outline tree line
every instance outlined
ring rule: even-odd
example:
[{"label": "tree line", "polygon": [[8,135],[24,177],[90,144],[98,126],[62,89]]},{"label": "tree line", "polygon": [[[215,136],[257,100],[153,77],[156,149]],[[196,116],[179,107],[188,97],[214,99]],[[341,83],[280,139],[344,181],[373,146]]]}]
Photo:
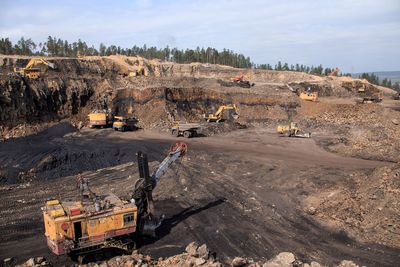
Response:
[{"label": "tree line", "polygon": [[71,43],[66,40],[49,36],[46,42],[41,42],[37,44],[30,38],[26,39],[22,37],[18,42],[14,44],[7,38],[0,38],[0,53],[7,55],[32,55],[70,57],[85,56],[106,56],[113,55],[140,56],[148,59],[152,59],[156,58],[165,61],[170,61],[178,63],[185,63],[196,62],[226,65],[239,68],[251,68],[252,64],[250,58],[228,49],[219,50],[210,47],[206,48],[186,49],[182,49],[166,47],[160,49],[156,47],[148,47],[145,45],[139,47],[135,45],[131,48],[124,48],[114,45],[106,46],[102,42],[97,50],[93,45],[89,46],[85,41],[79,40]]},{"label": "tree line", "polygon": [[365,79],[369,81],[370,83],[383,86],[386,87],[391,88],[399,92],[400,92],[400,83],[399,81],[392,83],[393,82],[389,79],[385,78],[381,80],[379,78],[376,74],[372,73],[363,73],[358,77],[361,79]]},{"label": "tree line", "polygon": [[[113,55],[140,56],[149,59],[157,59],[179,63],[185,63],[196,62],[227,65],[238,68],[250,68],[283,71],[292,71],[303,72],[315,75],[323,76],[327,76],[336,69],[332,68],[325,68],[321,65],[315,66],[308,66],[301,64],[291,64],[279,62],[273,66],[269,64],[254,64],[248,57],[228,49],[219,50],[210,47],[206,48],[187,49],[169,48],[171,47],[159,48],[152,46],[148,48],[145,44],[141,47],[135,45],[131,48],[124,48],[114,45],[107,46],[101,42],[98,49],[92,45],[90,46],[84,41],[80,39],[74,42],[70,42],[55,37],[49,36],[45,42],[36,43],[30,38],[21,37],[14,45],[8,38],[0,38],[0,54],[9,55],[25,55],[30,56],[34,55],[47,56],[72,57],[83,56],[106,56]],[[368,80],[369,82],[399,90],[399,83],[393,83],[387,79],[380,81],[378,77],[373,74],[363,73],[360,77]],[[338,73],[338,75],[347,76],[351,76],[351,73]]]}]

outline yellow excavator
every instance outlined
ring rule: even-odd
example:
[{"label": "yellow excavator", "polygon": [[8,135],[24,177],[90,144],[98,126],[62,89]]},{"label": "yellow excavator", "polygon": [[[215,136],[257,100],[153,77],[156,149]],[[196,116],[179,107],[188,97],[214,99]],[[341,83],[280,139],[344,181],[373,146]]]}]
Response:
[{"label": "yellow excavator", "polygon": [[44,65],[49,67],[50,68],[55,69],[55,67],[54,63],[49,62],[43,58],[31,58],[25,67],[15,67],[14,69],[14,73],[15,73],[22,76],[23,77],[27,77],[31,79],[37,79],[41,76],[42,72],[42,68],[36,66],[40,65]]},{"label": "yellow excavator", "polygon": [[227,105],[221,105],[215,113],[206,115],[205,113],[203,116],[203,118],[208,122],[219,122],[223,120],[223,117],[224,111],[228,110],[232,110],[233,111],[232,116],[233,119],[238,119],[239,117],[239,115],[237,107],[235,104],[231,104]]},{"label": "yellow excavator", "polygon": [[142,152],[137,152],[137,158],[139,173],[139,177],[133,185],[128,198],[121,198],[112,193],[104,194],[97,194],[90,189],[88,179],[81,176],[77,178],[77,184],[81,197],[75,201],[54,199],[48,201],[42,209],[45,232],[48,247],[54,254],[59,255],[67,254],[79,262],[90,261],[92,255],[95,260],[100,260],[107,249],[118,249],[130,253],[135,247],[138,238],[145,236],[156,237],[156,230],[162,223],[164,216],[156,212],[152,194],[159,181],[173,163],[183,156],[187,151],[187,145],[180,141],[170,148],[169,153],[152,174],[149,172],[148,159],[146,154]]}]

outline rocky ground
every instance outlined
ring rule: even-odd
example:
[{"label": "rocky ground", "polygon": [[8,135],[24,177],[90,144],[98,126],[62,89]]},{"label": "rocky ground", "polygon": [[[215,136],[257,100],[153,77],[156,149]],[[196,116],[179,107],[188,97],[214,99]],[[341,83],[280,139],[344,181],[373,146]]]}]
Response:
[{"label": "rocky ground", "polygon": [[[160,267],[183,266],[221,267],[225,265],[217,259],[214,254],[209,251],[208,247],[204,244],[200,246],[192,241],[186,248],[184,253],[165,258],[153,259],[149,256],[145,256],[141,254],[136,250],[130,255],[115,257],[105,261],[86,264],[77,264],[77,267]],[[322,267],[322,265],[317,262],[306,263],[296,258],[294,254],[289,252],[282,252],[269,260],[261,261],[256,261],[239,257],[235,257],[229,265],[233,267],[316,267]],[[32,258],[22,264],[17,265],[17,267],[28,267],[51,266],[53,265],[43,257],[35,257],[37,258]],[[335,267],[357,267],[360,266],[351,261],[343,260]],[[13,262],[13,258],[9,258],[4,261],[6,266],[10,266]]]},{"label": "rocky ground", "polygon": [[[140,149],[149,153],[153,167],[160,161],[165,148],[177,140],[167,132],[173,120],[202,123],[202,136],[187,140],[190,152],[187,158],[163,180],[156,195],[159,208],[168,218],[157,240],[146,240],[141,245],[144,254],[164,260],[152,260],[139,254],[114,258],[106,263],[111,266],[136,265],[140,257],[143,264],[160,266],[201,264],[205,266],[232,265],[236,256],[244,257],[242,263],[252,266],[277,266],[270,262],[282,251],[291,251],[295,256],[283,254],[294,260],[282,266],[300,266],[304,262],[317,267],[316,262],[330,266],[352,266],[350,262],[340,263],[345,258],[361,265],[376,266],[396,266],[400,259],[398,186],[400,153],[400,102],[392,100],[393,91],[346,77],[319,77],[302,73],[248,70],[243,74],[255,84],[253,88],[225,87],[219,82],[244,72],[230,67],[204,64],[178,64],[117,56],[79,59],[52,58],[58,70],[49,70],[39,80],[29,80],[11,74],[13,66],[25,64],[28,58],[0,56],[0,161],[0,241],[0,259],[14,257],[14,263],[21,263],[28,258],[44,256],[55,266],[73,264],[69,259],[50,256],[43,240],[40,207],[48,197],[72,198],[76,195],[72,181],[79,171],[90,178],[95,190],[115,192],[122,196],[128,193],[137,173],[134,154]],[[87,124],[87,115],[92,109],[106,107],[114,113],[138,119],[139,131],[120,133],[107,129],[98,130],[78,129],[78,124]],[[214,111],[219,104],[236,103],[241,117],[236,121],[227,120],[223,123],[210,124],[203,121],[202,115]],[[312,132],[312,139],[294,139],[281,137],[275,133],[276,125],[296,120],[306,131]],[[179,255],[192,240],[207,245],[218,257],[203,258],[186,253]],[[382,93],[384,102],[376,104],[355,104],[361,86],[369,94]],[[289,88],[296,90],[311,88],[321,96],[318,102],[301,101]],[[128,73],[136,68],[145,68],[143,76],[129,78]]]}]

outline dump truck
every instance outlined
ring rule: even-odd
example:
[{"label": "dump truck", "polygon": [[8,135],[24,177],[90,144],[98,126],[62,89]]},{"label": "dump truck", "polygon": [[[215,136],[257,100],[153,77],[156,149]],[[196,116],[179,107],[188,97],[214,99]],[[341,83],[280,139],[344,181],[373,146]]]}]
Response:
[{"label": "dump truck", "polygon": [[39,79],[42,74],[42,69],[37,66],[44,65],[50,68],[55,69],[55,67],[54,63],[52,63],[43,58],[31,58],[25,67],[15,67],[14,69],[14,73],[23,77],[27,77],[31,79]]},{"label": "dump truck", "polygon": [[102,110],[104,111],[93,111],[88,115],[89,119],[89,127],[92,128],[102,128],[107,127],[113,123],[113,118],[111,114],[106,110]]},{"label": "dump truck", "polygon": [[123,199],[111,193],[107,194],[97,195],[90,190],[86,179],[79,179],[80,183],[79,188],[89,190],[88,198],[81,190],[81,199],[74,201],[64,201],[57,199],[48,200],[42,209],[46,239],[48,247],[54,254],[59,255],[67,254],[81,263],[89,256],[101,257],[107,248],[116,248],[128,252],[135,248],[138,236],[156,236],[155,231],[162,223],[163,216],[159,216],[155,210],[152,194],[160,179],[170,166],[174,162],[187,152],[187,144],[180,142],[171,147],[168,154],[154,172],[150,176],[147,155],[142,152],[136,152],[139,172],[139,178],[133,185],[129,199]]},{"label": "dump truck", "polygon": [[201,129],[201,125],[196,123],[190,123],[174,122],[173,126],[171,128],[171,133],[172,135],[177,137],[182,136],[186,138],[190,138],[196,136],[197,136]]},{"label": "dump truck", "polygon": [[235,104],[230,104],[228,105],[221,105],[215,113],[209,114],[208,115],[204,114],[203,113],[203,118],[208,122],[219,122],[223,120],[223,116],[225,111],[232,111],[231,115],[233,119],[238,119],[239,117],[239,115],[237,107]]},{"label": "dump truck", "polygon": [[301,92],[299,95],[300,99],[310,101],[317,101],[318,99],[318,93],[316,92]]},{"label": "dump truck", "polygon": [[135,127],[135,120],[131,119],[121,116],[114,116],[113,124],[112,126],[115,131],[123,131],[121,132],[133,130]]},{"label": "dump truck", "polygon": [[383,99],[381,94],[372,94],[374,95],[365,96],[356,98],[355,101],[355,102],[360,104],[371,103],[378,103],[382,102]]},{"label": "dump truck", "polygon": [[311,137],[311,133],[306,133],[299,127],[297,123],[293,122],[288,123],[290,124],[284,125],[278,125],[277,127],[277,131],[278,133],[288,137],[292,137],[309,138]]}]

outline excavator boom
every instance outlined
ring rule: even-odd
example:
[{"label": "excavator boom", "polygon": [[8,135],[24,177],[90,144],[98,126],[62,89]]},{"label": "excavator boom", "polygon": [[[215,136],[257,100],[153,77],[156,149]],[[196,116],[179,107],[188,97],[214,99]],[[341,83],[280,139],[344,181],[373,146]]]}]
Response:
[{"label": "excavator boom", "polygon": [[213,114],[209,114],[207,117],[205,114],[203,116],[205,120],[209,122],[213,121],[217,121],[218,122],[222,120],[223,112],[226,110],[233,110],[234,112],[232,116],[234,119],[238,119],[239,117],[238,111],[236,105],[234,104],[231,104],[227,105],[223,105],[219,107],[217,111]]}]

